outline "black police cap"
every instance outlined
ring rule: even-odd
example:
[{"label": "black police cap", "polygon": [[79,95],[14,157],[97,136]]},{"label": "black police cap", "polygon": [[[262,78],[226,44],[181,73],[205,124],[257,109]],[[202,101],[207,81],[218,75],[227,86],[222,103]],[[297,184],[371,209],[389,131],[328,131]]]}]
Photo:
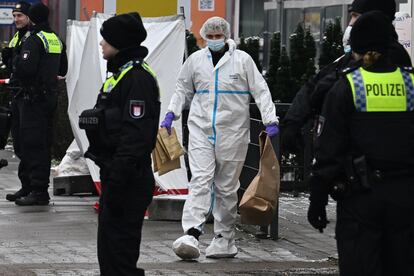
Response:
[{"label": "black police cap", "polygon": [[147,33],[140,16],[137,12],[127,13],[118,15],[110,18],[103,23],[100,32],[102,36],[109,44],[118,49],[122,49],[126,48],[139,46],[143,42],[147,36]]},{"label": "black police cap", "polygon": [[12,12],[20,12],[26,15],[28,15],[29,10],[31,6],[31,4],[25,1],[19,1],[14,7]]},{"label": "black police cap", "polygon": [[392,23],[389,19],[383,12],[379,11],[371,11],[361,15],[355,23],[352,28],[350,36],[350,42],[352,50],[353,51],[360,54],[364,54],[369,51],[375,51],[381,53],[385,53],[390,46],[392,39],[393,27]]}]

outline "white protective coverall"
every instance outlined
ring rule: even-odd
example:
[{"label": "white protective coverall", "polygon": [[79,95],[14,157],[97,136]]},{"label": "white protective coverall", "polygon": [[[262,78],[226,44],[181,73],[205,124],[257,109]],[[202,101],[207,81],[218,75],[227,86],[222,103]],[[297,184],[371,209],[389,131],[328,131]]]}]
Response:
[{"label": "white protective coverall", "polygon": [[211,209],[214,217],[214,233],[232,241],[234,237],[234,227],[236,218],[238,197],[237,192],[240,185],[238,180],[244,163],[250,138],[250,121],[249,110],[250,96],[253,97],[260,111],[264,125],[278,122],[274,105],[267,84],[250,56],[245,52],[236,49],[236,45],[233,40],[227,39],[229,49],[214,67],[210,51],[207,47],[194,53],[187,59],[182,68],[177,83],[175,92],[167,109],[175,114],[175,119],[179,118],[184,107],[190,107],[188,120],[189,136],[189,146],[188,150],[190,167],[192,174],[192,178],[189,185],[189,195],[183,208],[182,224],[185,234],[191,227],[201,230]]}]

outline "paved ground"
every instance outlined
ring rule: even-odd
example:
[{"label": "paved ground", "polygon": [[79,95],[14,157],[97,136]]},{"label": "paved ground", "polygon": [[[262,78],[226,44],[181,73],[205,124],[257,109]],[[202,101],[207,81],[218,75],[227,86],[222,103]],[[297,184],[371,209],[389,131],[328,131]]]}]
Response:
[{"label": "paved ground", "polygon": [[[146,269],[148,275],[296,275],[337,275],[335,242],[333,233],[334,223],[332,219],[325,234],[321,234],[310,227],[306,221],[307,195],[293,197],[285,193],[280,200],[279,223],[279,240],[259,239],[252,234],[259,229],[239,225],[237,231],[237,244],[239,251],[237,258],[222,260],[210,260],[202,256],[198,262],[182,262],[171,251],[171,244],[181,233],[180,223],[175,221],[145,221],[143,232],[142,252],[138,265]],[[17,162],[11,151],[1,151],[0,157],[9,159],[9,166],[0,170],[0,275],[34,275],[41,276],[64,275],[99,275],[96,253],[96,237],[97,217],[92,207],[97,197],[53,197],[51,205],[42,207],[19,207],[5,200],[5,194],[18,189],[19,183],[17,179]],[[206,235],[201,237],[201,249],[203,254],[212,236],[211,231],[212,225],[208,224]],[[329,205],[329,217],[333,218],[334,203]]]}]

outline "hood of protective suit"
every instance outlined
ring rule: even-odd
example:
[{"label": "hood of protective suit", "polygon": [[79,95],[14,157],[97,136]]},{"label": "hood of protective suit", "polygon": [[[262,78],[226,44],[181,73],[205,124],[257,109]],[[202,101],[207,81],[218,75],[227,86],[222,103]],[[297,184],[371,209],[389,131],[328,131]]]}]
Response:
[{"label": "hood of protective suit", "polygon": [[230,54],[230,55],[237,49],[237,45],[234,40],[230,39],[229,39],[225,42],[228,44],[229,48],[229,50],[228,50]]}]

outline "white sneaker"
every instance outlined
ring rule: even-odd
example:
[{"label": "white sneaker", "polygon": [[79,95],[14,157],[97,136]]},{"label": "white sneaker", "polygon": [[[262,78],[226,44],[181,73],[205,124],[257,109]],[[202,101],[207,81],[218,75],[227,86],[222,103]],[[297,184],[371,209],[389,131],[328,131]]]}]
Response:
[{"label": "white sneaker", "polygon": [[200,256],[199,243],[197,239],[193,236],[189,235],[185,235],[175,240],[172,247],[175,254],[179,257],[184,260],[191,260],[196,259]]},{"label": "white sneaker", "polygon": [[234,239],[227,239],[221,236],[215,236],[209,246],[206,249],[206,257],[209,258],[232,258],[236,256],[238,252]]}]

